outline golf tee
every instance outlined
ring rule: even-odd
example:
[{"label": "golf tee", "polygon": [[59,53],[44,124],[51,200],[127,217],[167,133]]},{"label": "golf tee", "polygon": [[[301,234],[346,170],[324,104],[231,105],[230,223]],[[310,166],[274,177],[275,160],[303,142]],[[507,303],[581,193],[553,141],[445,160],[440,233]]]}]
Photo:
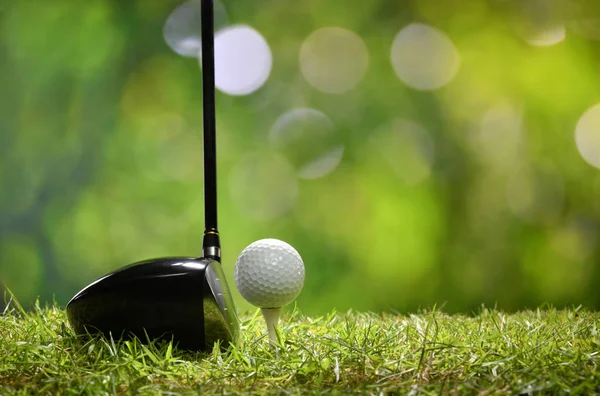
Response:
[{"label": "golf tee", "polygon": [[279,318],[281,313],[281,308],[261,308],[261,311],[266,323],[269,339],[271,344],[276,344],[277,340],[276,330],[278,325]]}]

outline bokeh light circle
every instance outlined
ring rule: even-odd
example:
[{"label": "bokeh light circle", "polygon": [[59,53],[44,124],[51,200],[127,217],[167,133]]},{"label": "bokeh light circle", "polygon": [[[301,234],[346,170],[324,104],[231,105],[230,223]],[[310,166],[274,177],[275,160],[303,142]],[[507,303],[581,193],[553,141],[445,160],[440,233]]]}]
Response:
[{"label": "bokeh light circle", "polygon": [[369,68],[369,57],[367,48],[361,37],[352,31],[338,27],[326,27],[314,31],[302,44],[299,57],[300,69],[306,81],[319,91],[330,94],[342,94],[354,88],[363,78]]},{"label": "bokeh light circle", "polygon": [[444,86],[452,80],[460,68],[460,56],[455,46],[445,33],[438,29],[424,24],[414,23],[402,29],[397,35],[392,45],[391,56],[391,61],[396,74],[404,83],[413,88],[420,90],[433,90]]},{"label": "bokeh light circle", "polygon": [[552,6],[551,2],[543,0],[523,0],[519,2],[515,2],[516,12],[513,18],[513,26],[519,36],[532,46],[551,46],[564,41],[566,34],[566,29],[561,14],[555,11]]},{"label": "bokeh light circle", "polygon": [[564,207],[565,197],[565,186],[562,177],[555,170],[547,169],[538,169],[524,166],[513,174],[507,181],[506,186],[506,196],[508,207],[516,217],[527,223],[547,225],[556,221],[560,216]]},{"label": "bokeh light circle", "polygon": [[[197,57],[201,49],[201,0],[192,0],[179,5],[168,17],[163,28],[163,36],[168,46],[175,52],[180,55],[187,57]],[[218,30],[227,24],[228,16],[226,9],[219,0],[214,0],[214,18],[215,30]]]},{"label": "bokeh light circle", "polygon": [[297,170],[297,174],[300,178],[309,179],[317,179],[330,173],[340,164],[344,151],[344,147],[335,133],[334,125],[330,118],[321,112],[313,109],[305,108],[299,108],[288,111],[279,117],[270,131],[270,142],[273,147],[281,151]]},{"label": "bokeh light circle", "polygon": [[173,180],[178,180],[184,182],[199,182],[203,180],[202,170],[203,168],[203,149],[201,137],[196,134],[186,130],[175,135],[167,139],[158,147],[157,160],[159,171],[162,177]]},{"label": "bokeh light circle", "polygon": [[415,185],[425,180],[430,176],[435,157],[435,147],[434,142],[425,128],[421,125],[413,121],[402,119],[396,119],[391,123],[380,128],[370,136],[369,141],[373,152],[378,154],[401,180],[408,185]]},{"label": "bokeh light circle", "polygon": [[244,25],[234,25],[223,29],[215,35],[215,83],[217,88],[225,93],[238,96],[250,94],[263,86],[271,73],[272,65],[272,55],[268,44],[261,34],[251,27]]},{"label": "bokeh light circle", "polygon": [[488,109],[483,115],[481,120],[474,133],[472,141],[474,150],[483,163],[499,169],[503,168],[507,169],[518,166],[523,141],[522,130],[523,116],[521,108],[508,101],[502,101]]},{"label": "bokeh light circle", "polygon": [[550,240],[550,245],[555,252],[562,257],[568,260],[579,261],[583,261],[589,259],[592,255],[597,243],[598,231],[595,222],[585,218],[571,218],[559,227],[554,228],[551,233]]},{"label": "bokeh light circle", "polygon": [[565,40],[566,34],[566,27],[562,24],[555,24],[539,27],[537,29],[528,31],[523,33],[525,39],[530,45],[537,46],[551,46],[557,44]]},{"label": "bokeh light circle", "polygon": [[250,218],[262,220],[269,220],[277,218],[287,213],[292,207],[296,201],[298,193],[298,185],[296,176],[293,168],[286,159],[279,155],[262,152],[257,152],[245,156],[237,163],[231,172],[229,180],[229,189],[233,202],[244,215]]},{"label": "bokeh light circle", "polygon": [[583,114],[576,125],[575,138],[576,143],[579,153],[587,163],[597,168],[600,168],[600,103],[591,107]]}]

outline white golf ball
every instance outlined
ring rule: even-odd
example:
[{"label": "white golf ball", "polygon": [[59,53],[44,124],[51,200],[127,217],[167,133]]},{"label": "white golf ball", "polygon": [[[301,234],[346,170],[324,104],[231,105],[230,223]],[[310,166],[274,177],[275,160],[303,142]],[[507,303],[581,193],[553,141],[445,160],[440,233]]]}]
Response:
[{"label": "white golf ball", "polygon": [[242,251],[237,260],[234,275],[235,282],[239,291],[248,302],[260,308],[280,308],[292,302],[299,294],[303,286],[305,277],[305,270],[303,262],[299,254],[291,245],[276,239],[262,239],[251,244]]}]

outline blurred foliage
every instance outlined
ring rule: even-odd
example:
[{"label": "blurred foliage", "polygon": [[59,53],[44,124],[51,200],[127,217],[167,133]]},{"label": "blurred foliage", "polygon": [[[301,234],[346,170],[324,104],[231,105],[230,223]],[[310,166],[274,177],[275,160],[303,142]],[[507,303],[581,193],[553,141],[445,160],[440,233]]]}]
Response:
[{"label": "blurred foliage", "polygon": [[[600,8],[595,2],[476,0],[442,2],[438,0],[305,1],[301,2],[223,0],[230,24],[250,24],[268,41],[274,61],[267,84],[249,96],[217,95],[220,226],[224,251],[224,268],[233,289],[233,269],[237,253],[256,238],[275,237],[293,244],[303,256],[307,271],[306,285],[297,303],[307,313],[324,313],[333,309],[407,310],[444,303],[447,311],[469,311],[483,303],[513,310],[542,303],[600,305],[599,288],[600,173],[582,159],[574,138],[578,119],[600,100]],[[168,16],[182,2],[92,0],[87,2],[26,0],[1,3],[0,9],[0,279],[26,304],[38,296],[64,304],[81,287],[110,270],[152,256],[199,255],[203,227],[201,131],[201,72],[197,60],[178,56],[164,43],[163,26]],[[288,180],[281,161],[302,162],[303,151],[277,150],[268,144],[270,129],[282,114],[297,108],[314,108],[330,117],[344,150],[340,164],[321,178]],[[368,70],[355,87],[338,95],[321,92],[304,80],[297,60],[304,40],[316,29],[335,25],[356,33],[368,48]],[[461,58],[457,75],[439,89],[418,90],[399,79],[389,57],[397,32],[413,22],[434,27],[449,37]],[[555,26],[565,36],[551,45],[543,34]],[[291,202],[271,217],[260,212],[285,199]],[[233,290],[241,310],[250,306]],[[270,178],[269,167],[277,168],[276,179]],[[254,179],[248,168],[263,172]]]}]

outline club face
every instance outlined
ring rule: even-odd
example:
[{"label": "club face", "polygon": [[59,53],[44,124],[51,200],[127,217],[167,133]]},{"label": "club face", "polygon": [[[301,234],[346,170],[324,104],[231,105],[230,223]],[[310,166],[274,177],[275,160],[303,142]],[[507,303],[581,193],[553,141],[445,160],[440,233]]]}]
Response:
[{"label": "club face", "polygon": [[215,341],[220,340],[223,347],[236,342],[239,329],[238,320],[228,286],[219,263],[211,259],[201,258],[174,257],[143,261],[127,266],[98,279],[75,295],[67,305],[67,313],[69,321],[77,334],[100,332],[107,336],[111,334],[115,338],[134,335],[142,341],[160,339],[172,340],[182,349],[205,351],[212,349]]}]

